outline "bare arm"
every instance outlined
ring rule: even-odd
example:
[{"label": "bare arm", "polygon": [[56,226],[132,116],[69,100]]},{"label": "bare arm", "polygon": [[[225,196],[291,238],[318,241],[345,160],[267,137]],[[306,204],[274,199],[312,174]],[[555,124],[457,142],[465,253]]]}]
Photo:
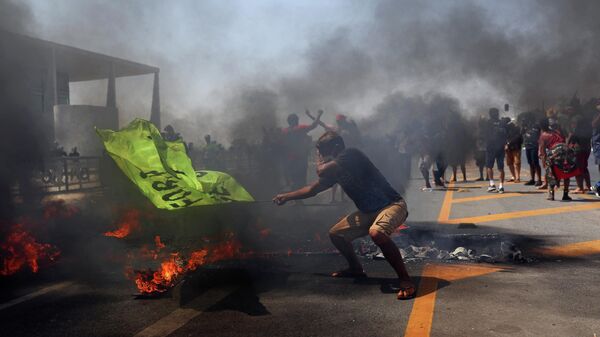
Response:
[{"label": "bare arm", "polygon": [[309,185],[292,192],[284,193],[276,195],[273,199],[273,202],[278,205],[284,205],[287,201],[294,200],[304,199],[312,197],[325,190],[331,187],[323,184],[319,181],[315,181]]},{"label": "bare arm", "polygon": [[334,160],[328,161],[324,161],[320,160],[317,164],[316,170],[319,177],[325,177],[334,175],[336,170],[340,167],[339,166]]},{"label": "bare arm", "polygon": [[[327,131],[335,131],[334,129],[330,127],[326,124],[319,120],[318,122],[318,126],[319,125],[325,129]],[[315,121],[316,119],[308,109],[305,112],[305,113],[311,120]]]},{"label": "bare arm", "polygon": [[314,121],[313,122],[306,130],[306,132],[309,132],[316,128],[319,124],[320,125],[328,130],[330,129],[325,125],[325,124],[320,121],[321,115],[322,117],[323,111],[321,110],[319,110],[316,118],[315,118],[311,115],[309,110],[306,110],[305,112],[309,118],[310,118]]}]

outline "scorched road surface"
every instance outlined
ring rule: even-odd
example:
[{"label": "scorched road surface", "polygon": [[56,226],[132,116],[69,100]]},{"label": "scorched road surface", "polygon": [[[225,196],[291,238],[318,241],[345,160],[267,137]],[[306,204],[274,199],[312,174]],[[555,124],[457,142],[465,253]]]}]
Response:
[{"label": "scorched road surface", "polygon": [[[407,301],[395,300],[394,275],[385,261],[362,258],[369,277],[361,280],[333,279],[326,275],[343,265],[341,256],[330,254],[279,256],[263,260],[257,259],[222,265],[217,268],[197,270],[164,296],[153,298],[135,298],[131,283],[118,273],[80,279],[40,276],[40,283],[23,288],[12,283],[10,291],[3,294],[0,306],[1,336],[346,336],[591,336],[600,335],[600,203],[593,195],[575,196],[576,201],[569,203],[545,201],[545,196],[533,188],[519,184],[507,184],[505,195],[485,193],[485,183],[455,183],[446,190],[420,192],[421,180],[413,179],[407,189],[410,216],[406,233],[429,233],[428,238],[443,234],[445,238],[460,237],[461,243],[469,242],[468,237],[479,238],[482,233],[496,233],[501,237],[519,237],[519,247],[528,262],[520,263],[505,261],[493,264],[464,261],[414,260],[408,263],[409,271],[419,285],[418,298]],[[499,245],[500,241],[470,242],[474,245]],[[446,240],[444,249],[456,248]]]}]

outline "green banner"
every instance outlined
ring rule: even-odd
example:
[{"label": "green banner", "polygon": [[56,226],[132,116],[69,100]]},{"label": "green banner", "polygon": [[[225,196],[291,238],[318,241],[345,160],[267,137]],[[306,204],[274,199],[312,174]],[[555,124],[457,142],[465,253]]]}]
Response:
[{"label": "green banner", "polygon": [[118,131],[96,129],[104,144],[106,150],[125,174],[157,208],[172,210],[191,206],[212,205],[236,201],[253,201],[252,196],[232,177],[225,173],[214,171],[195,171],[189,158],[186,153],[182,140],[171,142],[163,139],[158,129],[150,122],[140,119],[135,119],[126,127]]}]

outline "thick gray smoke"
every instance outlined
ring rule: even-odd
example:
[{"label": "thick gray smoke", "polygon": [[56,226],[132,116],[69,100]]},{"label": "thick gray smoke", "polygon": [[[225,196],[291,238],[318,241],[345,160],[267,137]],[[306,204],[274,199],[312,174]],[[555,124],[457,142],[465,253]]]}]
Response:
[{"label": "thick gray smoke", "polygon": [[[401,91],[408,96],[439,92],[457,99],[466,113],[480,113],[490,107],[509,103],[520,111],[540,107],[543,101],[552,102],[571,95],[577,90],[583,97],[593,95],[600,87],[597,83],[597,53],[596,40],[600,32],[600,25],[593,15],[600,5],[597,1],[574,1],[559,0],[530,2],[512,1],[499,3],[491,1],[378,1],[365,4],[344,1],[328,6],[315,4],[307,5],[302,12],[292,12],[284,3],[268,2],[252,7],[240,2],[192,2],[183,0],[166,5],[155,1],[135,1],[124,4],[97,0],[81,2],[64,0],[49,6],[42,1],[29,0],[40,24],[35,30],[46,37],[85,48],[156,65],[161,68],[162,99],[166,122],[184,118],[189,123],[180,123],[182,134],[195,143],[202,134],[213,133],[230,141],[240,133],[230,131],[231,124],[240,122],[240,113],[269,124],[282,123],[288,113],[301,113],[305,108],[326,110],[325,120],[331,121],[335,113],[347,113],[358,118],[370,116],[388,95]],[[243,98],[248,87],[257,87],[273,93],[277,112],[269,122],[265,120],[266,113],[262,111],[254,118],[253,112],[233,109]],[[131,99],[141,93],[139,84],[131,85],[126,80],[117,87],[130,94],[118,96],[122,114],[144,114],[150,103]],[[262,129],[256,128],[250,138],[258,137]],[[284,30],[276,37],[271,31]],[[96,11],[103,15],[86,15]],[[299,15],[305,20],[293,20]],[[46,17],[57,18],[49,22]]]},{"label": "thick gray smoke", "polygon": [[[0,154],[3,163],[0,167],[0,222],[10,220],[13,214],[11,189],[17,182],[21,190],[25,207],[29,203],[34,203],[34,192],[30,182],[31,173],[40,166],[43,143],[45,139],[44,128],[40,117],[32,114],[32,97],[26,94],[30,91],[27,81],[27,70],[23,65],[23,60],[32,59],[33,55],[15,55],[7,49],[12,48],[3,40],[0,43]],[[9,0],[0,0],[0,29],[23,33],[28,31],[28,25],[32,18],[27,8],[18,2]]]}]

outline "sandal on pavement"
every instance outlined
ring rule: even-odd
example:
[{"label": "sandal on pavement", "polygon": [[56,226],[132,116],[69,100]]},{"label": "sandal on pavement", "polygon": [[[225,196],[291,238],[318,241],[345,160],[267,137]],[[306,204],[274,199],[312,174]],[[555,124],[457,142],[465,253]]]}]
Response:
[{"label": "sandal on pavement", "polygon": [[416,287],[413,285],[408,285],[406,286],[401,286],[399,291],[397,295],[397,299],[400,300],[404,300],[413,299],[416,295]]}]

